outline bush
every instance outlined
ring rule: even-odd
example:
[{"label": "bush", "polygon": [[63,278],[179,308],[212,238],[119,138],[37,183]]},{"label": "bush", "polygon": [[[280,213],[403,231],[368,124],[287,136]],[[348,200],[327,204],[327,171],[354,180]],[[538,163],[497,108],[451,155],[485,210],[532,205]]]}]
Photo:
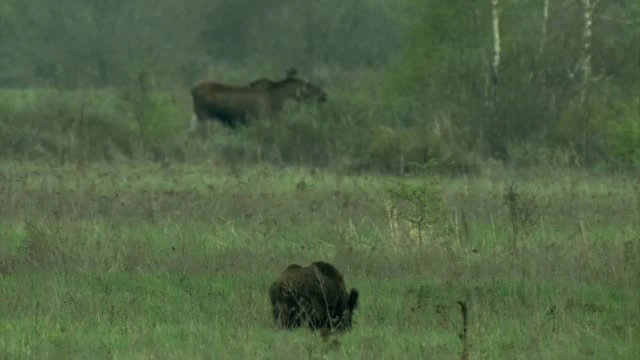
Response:
[{"label": "bush", "polygon": [[27,93],[12,91],[5,92],[5,101],[0,104],[2,115],[0,131],[0,153],[5,157],[23,157],[46,158],[53,157],[64,161],[68,159],[87,160],[107,160],[117,156],[138,157],[160,148],[170,148],[183,124],[178,121],[184,118],[176,106],[165,97],[138,94],[124,102],[112,91],[96,90],[75,91],[35,90]]},{"label": "bush", "polygon": [[618,167],[631,168],[637,169],[640,168],[640,100],[636,99],[630,104],[621,104],[620,115],[611,119],[608,123],[607,140],[607,147],[610,158],[613,164]]}]

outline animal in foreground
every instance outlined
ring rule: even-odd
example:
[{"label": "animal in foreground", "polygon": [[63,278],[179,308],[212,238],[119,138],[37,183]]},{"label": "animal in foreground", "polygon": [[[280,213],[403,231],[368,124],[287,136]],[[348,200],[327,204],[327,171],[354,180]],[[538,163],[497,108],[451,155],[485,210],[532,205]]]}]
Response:
[{"label": "animal in foreground", "polygon": [[304,266],[293,264],[289,265],[269,287],[269,295],[271,303],[273,319],[277,327],[284,328],[297,328],[306,325],[313,330],[322,329],[331,329],[339,331],[346,331],[352,328],[354,311],[358,308],[359,291],[354,288],[347,292],[343,276],[333,265],[323,261],[316,261]]},{"label": "animal in foreground", "polygon": [[288,70],[284,79],[277,81],[266,79],[260,79],[253,82],[248,86],[236,86],[209,81],[202,82],[191,88],[191,94],[193,106],[193,112],[189,134],[193,133],[205,120],[216,120],[228,127],[234,129],[239,125],[247,123],[248,117],[258,118],[262,116],[270,116],[282,110],[286,101],[290,100],[300,103],[307,103],[311,102],[322,103],[327,102],[327,94],[323,89],[311,83],[297,77],[297,71]]}]

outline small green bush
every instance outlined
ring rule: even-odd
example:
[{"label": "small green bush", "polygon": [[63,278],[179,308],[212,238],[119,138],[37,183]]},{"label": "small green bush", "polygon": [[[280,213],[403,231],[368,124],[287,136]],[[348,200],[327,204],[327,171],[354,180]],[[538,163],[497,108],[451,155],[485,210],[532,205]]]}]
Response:
[{"label": "small green bush", "polygon": [[625,167],[640,168],[640,100],[636,99],[630,104],[621,105],[620,115],[614,118],[608,123],[607,140],[607,147],[611,158],[615,164]]}]

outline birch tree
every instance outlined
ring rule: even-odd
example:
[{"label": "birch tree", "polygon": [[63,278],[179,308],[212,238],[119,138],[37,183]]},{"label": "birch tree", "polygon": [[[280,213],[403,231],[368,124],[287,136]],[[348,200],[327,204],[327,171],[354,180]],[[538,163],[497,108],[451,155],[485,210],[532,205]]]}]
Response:
[{"label": "birch tree", "polygon": [[548,30],[549,16],[549,12],[550,0],[543,0],[543,17],[541,26],[540,39],[538,50],[536,56],[536,67],[539,62],[542,55],[545,49],[547,38]]},{"label": "birch tree", "polygon": [[539,48],[538,53],[542,53],[546,44],[547,32],[549,17],[549,10],[550,0],[544,0],[543,7],[543,18],[541,32],[541,39]]},{"label": "birch tree", "polygon": [[488,103],[490,106],[494,106],[496,101],[496,88],[498,84],[501,55],[500,19],[500,5],[499,0],[490,0],[492,9],[492,33],[493,37],[492,60],[490,82],[490,99],[488,99]]},{"label": "birch tree", "polygon": [[585,99],[591,79],[592,71],[592,55],[591,51],[592,37],[593,15],[595,9],[600,0],[581,0],[583,11],[583,16],[582,47],[581,57],[578,63],[580,65],[581,77],[581,84],[579,104],[584,104]]}]

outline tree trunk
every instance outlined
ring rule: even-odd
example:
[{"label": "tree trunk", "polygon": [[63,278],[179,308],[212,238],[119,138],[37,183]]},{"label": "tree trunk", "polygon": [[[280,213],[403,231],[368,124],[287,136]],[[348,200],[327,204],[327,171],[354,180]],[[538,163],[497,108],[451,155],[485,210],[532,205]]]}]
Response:
[{"label": "tree trunk", "polygon": [[591,79],[592,68],[591,51],[592,36],[593,12],[599,1],[600,0],[581,0],[583,7],[584,24],[583,25],[583,41],[582,52],[580,62],[580,68],[582,75],[581,80],[580,97],[579,104],[583,105],[586,97]]},{"label": "tree trunk", "polygon": [[550,0],[544,0],[543,7],[543,17],[541,29],[539,46],[535,58],[534,66],[535,66],[534,74],[533,75],[535,79],[540,71],[539,66],[540,62],[540,58],[544,52],[546,44],[547,39],[549,16],[549,12]]},{"label": "tree trunk", "polygon": [[496,101],[496,88],[498,84],[501,55],[500,21],[500,17],[499,0],[491,0],[492,10],[492,28],[493,38],[492,61],[490,79],[490,89],[488,103],[492,108],[495,105]]}]

